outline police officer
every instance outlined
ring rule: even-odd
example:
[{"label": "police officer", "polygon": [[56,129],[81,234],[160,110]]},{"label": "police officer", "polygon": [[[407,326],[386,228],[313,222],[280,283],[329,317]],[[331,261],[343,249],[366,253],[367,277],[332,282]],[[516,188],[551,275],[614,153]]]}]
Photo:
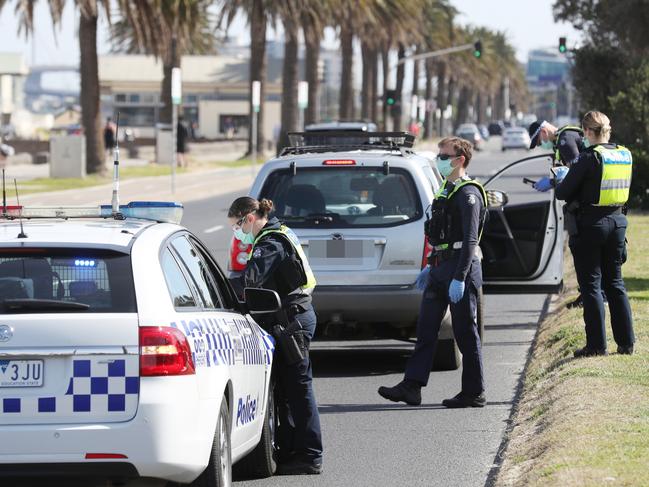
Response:
[{"label": "police officer", "polygon": [[481,345],[477,322],[477,295],[482,283],[481,265],[476,253],[486,214],[486,194],[481,185],[465,173],[472,156],[471,143],[456,137],[447,137],[440,142],[436,165],[445,180],[432,205],[431,216],[426,224],[426,235],[434,250],[429,259],[429,264],[418,278],[418,287],[424,290],[417,325],[417,341],[413,353],[408,362],[403,381],[393,387],[380,387],[378,393],[383,397],[395,402],[402,401],[412,405],[421,405],[421,387],[427,385],[431,369],[440,326],[450,304],[454,337],[463,356],[461,391],[453,398],[444,400],[442,404],[449,408],[481,407],[485,406],[484,382]]},{"label": "police officer", "polygon": [[608,300],[614,337],[619,354],[633,354],[634,336],[631,311],[621,271],[621,267],[624,259],[627,219],[622,210],[628,199],[632,169],[632,156],[628,148],[609,142],[611,128],[609,118],[601,112],[591,111],[583,117],[584,144],[587,148],[572,166],[556,189],[556,198],[566,201],[566,207],[570,210],[566,217],[567,227],[569,218],[576,220],[569,242],[583,299],[586,345],[574,353],[574,357],[581,357],[607,354],[604,305],[601,292],[603,287]]},{"label": "police officer", "polygon": [[[319,474],[322,469],[322,442],[319,415],[312,384],[312,367],[308,355],[309,344],[314,335],[316,327],[316,316],[311,303],[311,293],[317,283],[295,233],[274,217],[268,218],[274,204],[268,199],[257,200],[249,197],[241,197],[234,201],[229,209],[228,217],[235,235],[241,242],[252,245],[251,255],[244,271],[241,283],[243,287],[256,287],[275,290],[282,300],[282,309],[289,321],[301,325],[295,337],[304,355],[302,359],[290,364],[281,352],[276,355],[275,374],[282,401],[288,404],[288,415],[282,419],[277,438],[279,442],[280,456],[279,474]],[[276,324],[276,320],[272,320],[270,324]]]},{"label": "police officer", "polygon": [[[529,126],[528,130],[531,140],[530,149],[540,146],[544,149],[553,151],[554,165],[569,166],[579,157],[579,153],[584,149],[583,144],[583,132],[581,128],[577,126],[568,125],[558,128],[546,121],[535,121]],[[553,178],[549,177],[544,177],[535,183],[534,188],[542,192],[548,191],[554,184]]]},{"label": "police officer", "polygon": [[2,143],[0,143],[0,167],[4,167],[6,163],[7,158],[15,153],[14,149],[10,146]]}]

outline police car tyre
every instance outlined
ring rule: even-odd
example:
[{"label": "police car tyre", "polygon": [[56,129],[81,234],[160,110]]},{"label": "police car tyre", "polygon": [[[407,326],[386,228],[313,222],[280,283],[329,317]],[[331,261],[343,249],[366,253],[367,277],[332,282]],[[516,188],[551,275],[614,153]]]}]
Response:
[{"label": "police car tyre", "polygon": [[271,382],[268,394],[268,400],[263,421],[262,435],[260,441],[253,451],[236,464],[234,468],[237,477],[252,478],[257,479],[270,477],[275,474],[277,468],[276,457],[277,453],[276,449],[275,436],[277,429],[277,415],[276,406],[274,398],[274,382]]},{"label": "police car tyre", "polygon": [[232,482],[231,434],[230,415],[227,402],[224,396],[221,403],[220,411],[208,464],[206,468],[196,480],[189,485],[192,487],[230,487]]}]

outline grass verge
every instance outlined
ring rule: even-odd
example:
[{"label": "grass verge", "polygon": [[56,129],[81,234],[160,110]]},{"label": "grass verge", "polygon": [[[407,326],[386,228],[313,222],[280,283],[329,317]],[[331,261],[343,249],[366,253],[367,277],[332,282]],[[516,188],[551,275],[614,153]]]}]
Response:
[{"label": "grass verge", "polygon": [[495,483],[498,487],[513,486],[649,486],[649,257],[643,244],[649,240],[649,214],[632,214],[628,220],[629,258],[623,269],[633,313],[636,342],[634,356],[617,355],[608,320],[607,329],[610,356],[574,360],[571,353],[585,343],[581,309],[568,309],[565,305],[578,295],[571,255],[566,255],[565,292],[554,301],[555,309],[541,324],[526,373],[522,396],[515,414],[503,463]]}]

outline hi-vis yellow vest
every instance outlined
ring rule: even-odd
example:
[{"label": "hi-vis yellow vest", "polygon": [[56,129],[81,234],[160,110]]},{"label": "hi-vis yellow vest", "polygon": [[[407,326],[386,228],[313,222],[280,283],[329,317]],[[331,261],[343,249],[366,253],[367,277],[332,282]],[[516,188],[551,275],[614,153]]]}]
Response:
[{"label": "hi-vis yellow vest", "polygon": [[[583,130],[580,128],[582,127],[567,125],[562,127],[557,130],[556,135],[554,146],[555,156],[554,154],[555,161],[561,161],[561,155],[559,149],[559,138],[562,133],[566,131],[575,131],[579,133],[583,138]],[[565,161],[568,162],[573,162],[571,161]]]},{"label": "hi-vis yellow vest", "polygon": [[279,229],[271,229],[263,231],[256,238],[248,258],[254,253],[254,247],[257,242],[266,235],[273,233],[284,235],[291,244],[300,260],[305,272],[307,280],[304,285],[291,292],[291,294],[298,293],[307,294],[311,294],[317,283],[315,276],[310,266],[297,236],[290,228],[282,224]]},{"label": "hi-vis yellow vest", "polygon": [[597,206],[623,206],[628,200],[632,174],[632,154],[627,148],[619,145],[612,149],[607,148],[601,145],[597,145],[592,149],[597,155],[602,167],[602,175],[600,188],[599,199]]}]

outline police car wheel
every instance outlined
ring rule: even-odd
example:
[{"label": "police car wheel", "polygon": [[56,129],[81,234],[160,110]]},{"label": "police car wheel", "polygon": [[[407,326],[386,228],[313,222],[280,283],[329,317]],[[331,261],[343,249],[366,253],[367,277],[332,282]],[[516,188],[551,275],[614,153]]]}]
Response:
[{"label": "police car wheel", "polygon": [[253,451],[236,464],[235,471],[237,477],[252,478],[257,479],[270,477],[276,472],[277,466],[276,460],[277,450],[275,437],[278,424],[276,404],[274,399],[275,395],[275,387],[274,382],[271,382],[269,389],[268,397],[260,441]]},{"label": "police car wheel", "polygon": [[191,485],[191,487],[230,487],[232,482],[232,470],[230,424],[230,415],[227,402],[224,396],[222,400],[213,443],[207,467],[203,472]]}]

